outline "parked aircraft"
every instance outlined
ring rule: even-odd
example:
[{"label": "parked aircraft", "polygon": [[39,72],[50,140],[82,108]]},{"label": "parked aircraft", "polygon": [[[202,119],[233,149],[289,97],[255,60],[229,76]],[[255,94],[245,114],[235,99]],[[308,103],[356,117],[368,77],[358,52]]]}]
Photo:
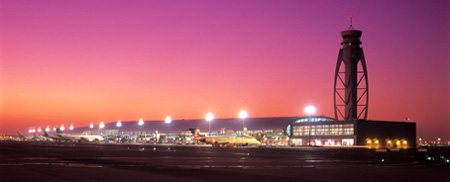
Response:
[{"label": "parked aircraft", "polygon": [[53,135],[49,135],[43,127],[42,130],[44,133],[44,135],[43,136],[54,141],[61,141],[61,137]]},{"label": "parked aircraft", "polygon": [[198,130],[196,129],[190,128],[189,130],[191,131],[194,136],[194,140],[202,142],[208,144],[212,144],[212,146],[223,147],[245,146],[260,146],[261,144],[260,142],[253,137],[249,136],[244,136],[240,137],[234,136],[227,135],[229,136],[219,136],[207,137],[203,135],[200,135]]},{"label": "parked aircraft", "polygon": [[21,141],[36,141],[38,140],[34,137],[30,136],[26,136],[22,135],[23,134],[19,131],[17,131],[18,134]]},{"label": "parked aircraft", "polygon": [[34,133],[33,134],[35,141],[53,141],[53,139],[45,137],[46,136],[39,136]]},{"label": "parked aircraft", "polygon": [[99,135],[75,135],[63,133],[59,128],[56,128],[57,133],[56,136],[60,138],[57,140],[63,141],[69,141],[86,142],[93,142],[98,143],[105,140],[104,137],[103,137]]}]

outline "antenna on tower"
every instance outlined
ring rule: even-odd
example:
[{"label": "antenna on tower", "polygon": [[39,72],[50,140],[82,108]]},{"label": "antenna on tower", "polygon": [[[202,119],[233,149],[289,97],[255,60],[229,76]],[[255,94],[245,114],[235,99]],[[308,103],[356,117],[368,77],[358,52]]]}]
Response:
[{"label": "antenna on tower", "polygon": [[350,25],[349,30],[354,30],[354,29],[352,25],[352,21],[353,15],[352,14],[348,15],[350,16]]}]

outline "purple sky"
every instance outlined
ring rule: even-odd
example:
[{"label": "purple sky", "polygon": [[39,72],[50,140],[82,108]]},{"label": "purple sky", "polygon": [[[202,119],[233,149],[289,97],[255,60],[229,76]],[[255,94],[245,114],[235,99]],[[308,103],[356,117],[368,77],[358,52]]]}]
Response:
[{"label": "purple sky", "polygon": [[174,1],[104,1],[88,0],[66,1],[62,0],[46,1],[1,0],[0,8],[0,133],[13,134],[18,130],[25,131],[31,127],[68,125],[83,126],[102,121],[111,122],[119,120],[163,120],[168,114],[174,119],[202,119],[207,112],[213,112],[217,118],[237,117],[239,110],[246,109],[249,113],[249,117],[302,116],[304,107],[311,104],[316,106],[319,114],[333,117],[333,90],[334,72],[341,40],[340,32],[349,28],[349,14],[354,14],[353,27],[363,31],[362,40],[368,68],[370,95],[369,119],[401,121],[406,117],[417,123],[417,135],[430,139],[437,137],[450,139],[449,4],[446,0],[427,1],[421,0],[357,1]]}]

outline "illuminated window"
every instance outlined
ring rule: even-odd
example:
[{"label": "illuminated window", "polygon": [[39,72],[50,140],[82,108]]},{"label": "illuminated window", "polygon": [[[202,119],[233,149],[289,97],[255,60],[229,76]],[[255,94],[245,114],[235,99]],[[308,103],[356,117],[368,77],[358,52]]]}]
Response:
[{"label": "illuminated window", "polygon": [[294,126],[293,129],[293,136],[302,136],[303,134],[304,127],[302,126]]},{"label": "illuminated window", "polygon": [[354,139],[342,139],[342,145],[344,145],[349,146],[354,145]]},{"label": "illuminated window", "polygon": [[309,134],[310,130],[310,127],[308,126],[304,126],[303,133],[304,136],[308,136],[310,133]]},{"label": "illuminated window", "polygon": [[343,134],[346,135],[353,135],[354,133],[354,129],[353,124],[346,124],[342,127],[344,127],[343,130],[344,130]]},{"label": "illuminated window", "polygon": [[335,121],[335,120],[331,118],[321,117],[310,117],[312,118],[306,117],[308,118],[302,118],[295,121],[294,123],[296,123],[309,122],[311,118],[311,122],[318,122],[331,121]]},{"label": "illuminated window", "polygon": [[[315,136],[333,136],[350,135],[354,135],[354,124],[333,124],[329,125],[322,125],[302,126],[293,126],[293,136],[306,136],[310,135]],[[311,131],[309,130],[311,127]]]}]

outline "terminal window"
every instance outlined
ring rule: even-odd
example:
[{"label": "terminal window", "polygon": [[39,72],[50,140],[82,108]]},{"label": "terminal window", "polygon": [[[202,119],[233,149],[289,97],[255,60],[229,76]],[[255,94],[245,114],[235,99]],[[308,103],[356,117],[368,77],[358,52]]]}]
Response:
[{"label": "terminal window", "polygon": [[342,145],[351,146],[349,145],[354,145],[354,139],[342,139]]},{"label": "terminal window", "polygon": [[[308,135],[317,136],[335,136],[350,135],[354,135],[354,124],[332,124],[328,125],[322,125],[302,126],[293,126],[293,136],[310,136]],[[310,130],[311,127],[311,132]]]}]

